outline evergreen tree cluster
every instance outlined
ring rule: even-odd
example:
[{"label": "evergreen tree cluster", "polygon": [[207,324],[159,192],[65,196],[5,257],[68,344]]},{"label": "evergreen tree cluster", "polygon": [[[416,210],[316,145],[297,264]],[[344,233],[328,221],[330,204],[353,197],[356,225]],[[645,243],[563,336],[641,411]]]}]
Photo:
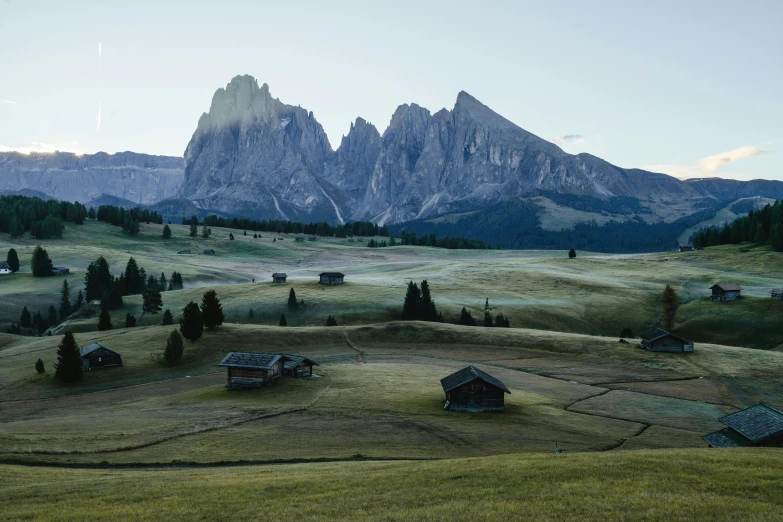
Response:
[{"label": "evergreen tree cluster", "polygon": [[31,270],[34,277],[47,277],[52,275],[52,262],[46,250],[39,245],[34,248],[31,258]]},{"label": "evergreen tree cluster", "polygon": [[[332,237],[375,236],[389,236],[389,229],[386,225],[379,227],[374,223],[362,221],[347,223],[343,225],[331,225],[325,222],[306,223],[280,220],[254,220],[246,218],[229,218],[213,215],[209,215],[202,220],[201,224],[205,226],[249,230],[256,232],[289,233],[314,235]],[[189,218],[182,217],[182,225],[199,225],[196,215]]]},{"label": "evergreen tree cluster", "polygon": [[89,265],[85,277],[85,298],[89,302],[99,298],[111,310],[122,308],[122,296],[142,294],[147,290],[163,291],[183,289],[183,283],[181,274],[175,271],[167,281],[164,272],[157,278],[151,274],[148,276],[145,269],[139,266],[133,257],[128,260],[124,271],[117,276],[111,276],[109,264],[102,255],[94,262]]},{"label": "evergreen tree cluster", "polygon": [[442,322],[442,317],[437,311],[436,306],[432,298],[430,288],[427,280],[423,280],[420,287],[412,281],[409,282],[403,305],[402,316],[402,320],[413,320],[435,322]]},{"label": "evergreen tree cluster", "polygon": [[201,306],[192,301],[184,307],[179,330],[183,337],[193,342],[197,341],[203,334],[204,327],[214,330],[223,324],[225,317],[222,309],[222,305],[214,290],[208,290],[203,294]]},{"label": "evergreen tree cluster", "polygon": [[721,227],[713,226],[702,230],[695,234],[692,240],[694,247],[699,248],[730,244],[738,244],[744,242],[751,242],[759,244],[768,244],[775,250],[779,252],[783,251],[783,201],[779,200],[772,205],[768,204],[762,209],[755,211],[751,209],[747,216],[739,217],[731,223]]},{"label": "evergreen tree cluster", "polygon": [[50,239],[62,237],[64,229],[63,222],[71,222],[81,225],[89,213],[82,204],[77,202],[73,203],[53,200],[45,201],[39,198],[23,196],[0,196],[0,232],[9,233],[13,239],[21,236],[28,231],[35,239]]},{"label": "evergreen tree cluster", "polygon": [[163,224],[163,218],[156,211],[152,211],[138,207],[136,208],[127,210],[121,207],[110,205],[100,205],[96,214],[96,220],[105,222],[115,226],[122,227],[124,232],[131,235],[135,235],[139,233],[140,223],[150,223]]},{"label": "evergreen tree cluster", "polygon": [[[368,247],[373,248],[378,248],[385,247],[389,246],[389,245],[386,240],[381,240],[376,242],[374,239],[370,239],[368,243]],[[395,238],[391,238],[392,242]],[[396,240],[395,243],[396,245]]]},{"label": "evergreen tree cluster", "polygon": [[438,238],[434,233],[424,234],[418,237],[416,232],[408,232],[402,231],[400,235],[400,244],[404,245],[425,246],[450,249],[486,249],[490,247],[483,240],[469,239],[459,236],[449,236]]}]

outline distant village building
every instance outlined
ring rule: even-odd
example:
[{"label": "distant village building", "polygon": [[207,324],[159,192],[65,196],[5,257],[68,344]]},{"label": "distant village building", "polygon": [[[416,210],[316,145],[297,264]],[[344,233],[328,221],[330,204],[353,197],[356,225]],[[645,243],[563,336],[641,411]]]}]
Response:
[{"label": "distant village building", "polygon": [[53,266],[51,272],[52,275],[66,275],[70,273],[70,272],[69,268],[65,267],[61,267]]},{"label": "distant village building", "polygon": [[504,401],[505,395],[511,393],[501,381],[478,369],[471,365],[442,379],[441,384],[446,396],[443,409],[454,411],[468,411],[472,412],[493,411],[505,411]]},{"label": "distant village building", "polygon": [[229,352],[218,365],[227,368],[227,389],[235,390],[261,387],[270,383],[275,379],[283,375],[296,378],[303,378],[312,376],[312,365],[319,365],[309,358],[284,354]]},{"label": "distant village building", "polygon": [[305,240],[305,238],[303,237],[296,237],[295,240],[295,242],[304,242]]},{"label": "distant village building", "polygon": [[107,367],[118,366],[122,366],[122,359],[119,353],[110,349],[99,343],[95,342],[79,350],[83,365],[83,369],[87,371]]},{"label": "distant village building", "polygon": [[712,290],[711,301],[726,302],[736,300],[740,297],[741,289],[740,285],[729,283],[720,283],[712,286],[711,289]]},{"label": "distant village building", "polygon": [[783,300],[783,289],[774,289],[770,292],[772,299],[777,300]]},{"label": "distant village building", "polygon": [[772,447],[783,447],[783,411],[763,403],[761,403],[718,419],[722,423],[728,427],[702,437],[711,447],[717,448],[755,446]]},{"label": "distant village building", "polygon": [[319,283],[327,285],[339,285],[344,283],[344,274],[339,272],[324,272],[319,275]]},{"label": "distant village building", "polygon": [[663,352],[693,352],[694,346],[692,342],[665,330],[658,328],[654,328],[644,332],[639,335],[641,342],[640,346],[648,351]]},{"label": "distant village building", "polygon": [[273,272],[272,277],[274,283],[286,283],[287,278],[287,274],[285,273],[274,273]]},{"label": "distant village building", "polygon": [[177,252],[179,254],[190,254],[191,252],[191,250],[187,249],[186,250],[182,250]]},{"label": "distant village building", "polygon": [[11,274],[11,270],[10,266],[7,262],[3,261],[0,261],[0,275]]},{"label": "distant village building", "polygon": [[214,249],[205,249],[204,251],[203,249],[203,254],[208,255],[215,255],[215,253],[216,253]]},{"label": "distant village building", "polygon": [[693,245],[679,245],[679,251],[682,252],[689,252],[694,250],[694,249]]}]

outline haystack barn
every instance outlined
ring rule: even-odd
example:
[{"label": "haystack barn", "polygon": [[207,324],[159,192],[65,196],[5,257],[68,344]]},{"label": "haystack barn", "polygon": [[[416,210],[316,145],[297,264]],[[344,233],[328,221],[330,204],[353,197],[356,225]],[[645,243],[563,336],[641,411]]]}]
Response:
[{"label": "haystack barn", "polygon": [[344,274],[339,272],[324,272],[319,275],[320,281],[319,279],[320,284],[331,285],[338,285],[344,283]]},{"label": "haystack barn", "polygon": [[693,245],[679,245],[679,251],[682,252],[688,252],[693,251],[694,248]]},{"label": "haystack barn", "polygon": [[446,396],[444,404],[444,409],[455,411],[481,412],[486,411],[505,411],[504,400],[505,394],[511,393],[501,381],[478,369],[471,365],[442,379],[441,384]]},{"label": "haystack barn", "polygon": [[289,377],[298,378],[306,378],[312,376],[312,367],[319,364],[306,357],[283,354],[283,375]]},{"label": "haystack barn", "polygon": [[721,430],[701,437],[711,446],[717,448],[754,446],[773,447],[783,447],[783,411],[763,403],[761,403],[718,419],[727,427]]},{"label": "haystack barn", "polygon": [[711,286],[712,293],[711,298],[712,301],[725,302],[736,300],[740,297],[741,292],[741,288],[739,285],[730,283],[721,283]]},{"label": "haystack barn", "polygon": [[87,371],[107,367],[122,366],[122,359],[119,353],[108,348],[99,343],[95,342],[85,347],[81,348],[80,353],[83,365],[83,369]]},{"label": "haystack barn", "polygon": [[285,273],[274,273],[273,272],[272,277],[274,283],[286,283],[287,278],[287,274]]},{"label": "haystack barn", "polygon": [[227,368],[227,389],[231,390],[261,387],[269,383],[274,379],[281,376],[283,365],[282,355],[278,354],[235,352],[229,352],[218,365]]},{"label": "haystack barn", "polygon": [[692,342],[665,330],[658,328],[654,328],[641,333],[639,336],[641,340],[640,346],[648,351],[663,352],[693,352],[694,346]]},{"label": "haystack barn", "polygon": [[783,289],[774,289],[770,292],[772,299],[777,300],[783,300]]}]

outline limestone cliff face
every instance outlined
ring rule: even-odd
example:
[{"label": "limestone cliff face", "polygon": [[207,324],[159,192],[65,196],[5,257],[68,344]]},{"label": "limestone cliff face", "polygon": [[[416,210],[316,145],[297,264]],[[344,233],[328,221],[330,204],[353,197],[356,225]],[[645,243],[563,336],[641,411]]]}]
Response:
[{"label": "limestone cliff face", "polygon": [[63,152],[51,153],[32,153],[28,155],[14,152],[0,153],[0,191],[15,192],[31,190],[59,199],[87,203],[103,195],[126,199],[136,204],[151,204],[176,195],[184,179],[184,166],[182,158],[150,155],[125,152],[113,154],[101,153],[89,155],[78,155]]}]

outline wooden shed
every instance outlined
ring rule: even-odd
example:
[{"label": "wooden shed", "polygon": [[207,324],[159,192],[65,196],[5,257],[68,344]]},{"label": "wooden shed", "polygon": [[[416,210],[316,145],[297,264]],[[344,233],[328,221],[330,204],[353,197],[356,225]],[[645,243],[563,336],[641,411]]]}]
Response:
[{"label": "wooden shed", "polygon": [[122,359],[120,354],[106,347],[99,343],[95,342],[85,347],[81,348],[80,353],[83,365],[83,369],[87,371],[107,367],[122,366]]},{"label": "wooden shed", "polygon": [[702,437],[711,447],[718,448],[754,446],[773,447],[783,447],[783,411],[766,404],[761,403],[718,419],[726,428]]},{"label": "wooden shed", "polygon": [[227,380],[226,389],[233,390],[261,387],[269,383],[274,379],[281,376],[283,367],[283,360],[281,354],[234,352],[229,352],[218,365],[227,368]]},{"label": "wooden shed", "polygon": [[679,251],[682,252],[688,252],[693,251],[694,248],[693,245],[679,245]]},{"label": "wooden shed", "polygon": [[66,275],[70,273],[70,272],[69,268],[65,267],[57,266],[53,266],[51,272],[52,275]]},{"label": "wooden shed", "polygon": [[307,378],[312,376],[312,367],[319,364],[312,360],[303,356],[298,356],[283,354],[283,375],[289,377],[298,378]]},{"label": "wooden shed", "polygon": [[286,283],[287,279],[287,274],[285,273],[274,273],[273,272],[272,277],[274,283]]},{"label": "wooden shed", "polygon": [[486,411],[505,411],[504,400],[505,394],[511,393],[501,381],[478,369],[471,365],[442,379],[441,384],[446,396],[444,404],[444,409],[455,411],[481,412]]},{"label": "wooden shed", "polygon": [[663,352],[693,352],[694,347],[693,342],[687,340],[675,334],[659,328],[654,328],[644,332],[639,335],[641,342],[640,346],[648,351]]},{"label": "wooden shed", "polygon": [[769,293],[771,294],[771,298],[775,300],[783,300],[783,289],[774,289]]},{"label": "wooden shed", "polygon": [[344,283],[344,274],[339,272],[324,272],[319,275],[319,283],[327,285],[338,285]]},{"label": "wooden shed", "polygon": [[725,302],[736,300],[740,297],[741,292],[741,288],[739,285],[731,283],[718,283],[711,287],[712,292],[711,299],[712,301]]}]

